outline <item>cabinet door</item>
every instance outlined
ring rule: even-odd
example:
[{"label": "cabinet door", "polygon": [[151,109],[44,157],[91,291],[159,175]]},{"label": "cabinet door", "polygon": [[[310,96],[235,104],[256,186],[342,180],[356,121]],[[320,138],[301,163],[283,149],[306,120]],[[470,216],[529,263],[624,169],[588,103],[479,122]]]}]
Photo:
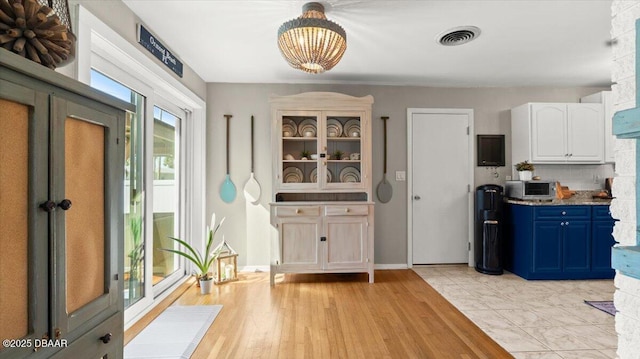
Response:
[{"label": "cabinet door", "polygon": [[274,159],[274,173],[276,190],[311,190],[318,189],[323,181],[319,174],[318,164],[325,158],[320,158],[320,139],[322,127],[319,125],[321,116],[319,112],[303,111],[278,111],[273,137],[275,142],[273,147],[278,149]]},{"label": "cabinet door", "polygon": [[590,268],[590,244],[591,240],[590,221],[578,221],[573,220],[562,222],[563,232],[563,272],[588,272]]},{"label": "cabinet door", "polygon": [[22,358],[33,354],[33,344],[34,340],[43,338],[48,332],[48,237],[48,214],[38,206],[48,199],[48,96],[43,93],[0,79],[0,274],[0,339],[23,339],[33,343],[23,348],[5,348],[0,345],[0,358]]},{"label": "cabinet door", "polygon": [[562,270],[562,245],[563,227],[560,221],[535,221],[534,226],[533,251],[533,265],[532,272],[539,273],[560,273]]},{"label": "cabinet door", "polygon": [[327,171],[326,176],[327,180],[323,187],[337,190],[341,189],[348,190],[363,189],[367,179],[367,164],[371,161],[369,157],[367,131],[368,126],[364,112],[345,111],[341,112],[323,112],[324,135],[322,148],[327,154],[327,160],[323,162],[323,170]]},{"label": "cabinet door", "polygon": [[326,216],[325,221],[326,247],[326,269],[331,270],[336,270],[343,269],[347,270],[354,269],[366,269],[367,265],[367,217],[363,216]]},{"label": "cabinet door", "polygon": [[[51,337],[65,338],[71,342],[81,337],[92,342],[107,332],[85,335],[111,316],[117,315],[122,320],[122,290],[119,286],[119,271],[122,267],[123,237],[122,215],[123,201],[122,187],[124,152],[124,139],[118,139],[119,134],[124,134],[124,120],[123,115],[108,108],[88,101],[53,98],[52,103],[51,164],[50,199],[59,205],[51,216],[51,229],[53,233],[52,292]],[[109,328],[99,328],[103,331],[122,331],[122,321]],[[121,341],[114,340],[104,348],[121,345],[122,336],[113,336]]]},{"label": "cabinet door", "polygon": [[568,144],[567,148],[568,154],[567,160],[571,162],[591,162],[600,163],[604,161],[604,121],[602,104],[575,104],[567,104],[568,108]]},{"label": "cabinet door", "polygon": [[321,217],[317,216],[310,216],[308,217],[281,217],[277,219],[280,246],[279,251],[279,268],[283,271],[297,271],[302,272],[322,269],[321,255]]},{"label": "cabinet door", "polygon": [[591,270],[594,272],[609,272],[613,277],[614,271],[611,266],[611,248],[616,243],[612,235],[614,225],[615,221],[611,220],[609,221],[594,221],[592,224],[592,237]]},{"label": "cabinet door", "polygon": [[532,162],[565,162],[567,157],[567,109],[566,104],[531,104],[531,137]]}]

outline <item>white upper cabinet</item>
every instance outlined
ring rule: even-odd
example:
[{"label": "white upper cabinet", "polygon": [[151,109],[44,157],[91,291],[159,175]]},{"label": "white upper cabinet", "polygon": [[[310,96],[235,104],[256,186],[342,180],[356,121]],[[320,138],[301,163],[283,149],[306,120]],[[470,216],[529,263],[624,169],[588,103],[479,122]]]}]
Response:
[{"label": "white upper cabinet", "polygon": [[581,98],[581,103],[598,103],[603,105],[604,121],[604,162],[611,163],[615,162],[614,149],[615,137],[612,131],[612,122],[614,111],[612,95],[612,91],[604,91]]},{"label": "white upper cabinet", "polygon": [[530,103],[512,109],[512,162],[516,163],[526,160],[533,163],[547,164],[558,163],[604,163],[604,125],[603,108],[601,104],[563,103]]}]

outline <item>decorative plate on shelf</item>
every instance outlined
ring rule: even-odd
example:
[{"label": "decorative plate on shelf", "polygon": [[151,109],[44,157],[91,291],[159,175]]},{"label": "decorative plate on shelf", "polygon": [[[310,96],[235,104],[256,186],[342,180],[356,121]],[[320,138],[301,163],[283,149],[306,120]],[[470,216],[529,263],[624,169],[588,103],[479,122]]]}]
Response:
[{"label": "decorative plate on shelf", "polygon": [[350,167],[346,167],[340,171],[340,182],[347,183],[353,183],[360,182],[360,172],[357,168],[349,166]]},{"label": "decorative plate on shelf", "polygon": [[327,122],[327,137],[341,137],[343,132],[343,128],[341,123],[336,119],[328,119]]},{"label": "decorative plate on shelf", "polygon": [[344,136],[347,137],[360,137],[360,121],[358,120],[350,120],[345,123],[344,128]]},{"label": "decorative plate on shelf", "polygon": [[303,173],[299,168],[295,167],[288,167],[283,170],[283,182],[286,183],[301,183],[303,180]]},{"label": "decorative plate on shelf", "polygon": [[289,119],[283,119],[283,123],[282,128],[283,137],[295,137],[297,134],[298,129],[296,124],[293,120]]},{"label": "decorative plate on shelf", "polygon": [[[309,178],[311,183],[317,183],[317,168],[314,168],[311,172]],[[327,167],[326,172],[326,182],[328,183],[332,181],[332,176],[333,176],[330,170]]]},{"label": "decorative plate on shelf", "polygon": [[315,137],[317,132],[316,123],[316,121],[311,119],[306,119],[299,123],[298,130],[299,136],[304,137]]}]

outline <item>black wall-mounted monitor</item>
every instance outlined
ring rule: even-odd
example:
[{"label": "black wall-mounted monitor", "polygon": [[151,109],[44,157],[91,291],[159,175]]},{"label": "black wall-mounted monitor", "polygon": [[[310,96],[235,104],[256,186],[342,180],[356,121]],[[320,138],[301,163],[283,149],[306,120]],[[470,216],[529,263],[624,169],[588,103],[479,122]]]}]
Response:
[{"label": "black wall-mounted monitor", "polygon": [[500,167],[505,166],[505,135],[477,135],[477,166],[496,167]]}]

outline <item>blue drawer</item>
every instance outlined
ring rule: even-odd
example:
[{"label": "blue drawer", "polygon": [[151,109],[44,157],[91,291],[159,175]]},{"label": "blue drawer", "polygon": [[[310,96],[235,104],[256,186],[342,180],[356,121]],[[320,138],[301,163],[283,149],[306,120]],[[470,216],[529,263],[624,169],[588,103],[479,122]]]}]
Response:
[{"label": "blue drawer", "polygon": [[593,220],[601,220],[610,221],[614,219],[611,217],[610,208],[608,205],[598,205],[596,206],[592,206],[593,208]]},{"label": "blue drawer", "polygon": [[534,213],[534,220],[553,220],[574,219],[591,220],[591,206],[540,206],[535,208]]}]

